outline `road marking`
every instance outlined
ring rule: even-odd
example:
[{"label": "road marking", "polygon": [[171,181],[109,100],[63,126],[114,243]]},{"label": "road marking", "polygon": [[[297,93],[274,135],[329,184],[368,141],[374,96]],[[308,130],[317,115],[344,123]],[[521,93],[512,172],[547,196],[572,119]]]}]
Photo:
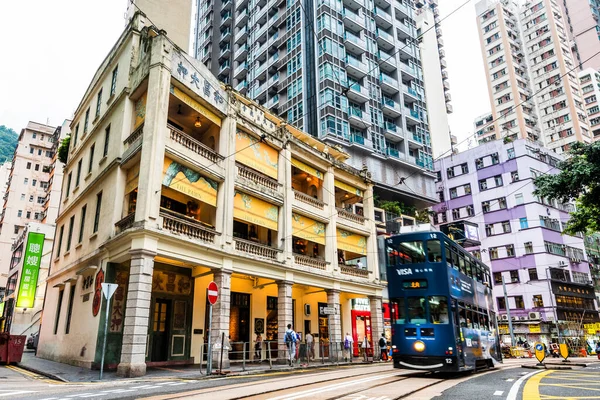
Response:
[{"label": "road marking", "polygon": [[9,390],[0,390],[0,392],[9,392],[7,393],[0,393],[0,396],[11,396],[21,394],[31,393],[35,393],[35,391],[31,391]]},{"label": "road marking", "polygon": [[143,385],[141,386],[132,387],[132,389],[144,389],[157,388],[161,386],[156,385]]},{"label": "road marking", "polygon": [[505,380],[508,382],[512,382],[515,380],[513,378],[509,378]]},{"label": "road marking", "polygon": [[523,376],[513,384],[509,393],[506,400],[516,400],[520,385],[526,380],[527,381],[523,390],[522,398],[529,400],[540,400],[539,387],[539,382],[541,378],[553,371],[545,370],[541,370],[539,371],[535,371]]},{"label": "road marking", "polygon": [[173,382],[171,383],[165,384],[165,386],[172,386],[185,385],[188,383],[186,382]]},{"label": "road marking", "polygon": [[301,392],[291,396],[286,394],[278,397],[269,398],[269,400],[280,400],[284,399],[289,400],[293,400],[312,395],[318,393],[326,392],[338,389],[338,388],[345,387],[387,378],[389,377],[398,376],[398,373],[390,374],[375,377],[370,377],[361,379],[356,381],[348,382],[326,386],[322,388],[314,389]]},{"label": "road marking", "polygon": [[493,395],[496,396],[502,396],[504,392],[505,391],[503,391],[498,390],[494,392]]}]

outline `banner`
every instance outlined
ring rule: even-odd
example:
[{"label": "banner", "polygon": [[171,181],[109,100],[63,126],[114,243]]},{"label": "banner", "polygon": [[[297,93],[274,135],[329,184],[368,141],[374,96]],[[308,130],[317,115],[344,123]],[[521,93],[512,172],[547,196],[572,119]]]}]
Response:
[{"label": "banner", "polygon": [[29,232],[23,260],[23,264],[17,297],[16,307],[27,308],[32,308],[34,304],[42,255],[45,235],[40,233]]},{"label": "banner", "polygon": [[278,229],[278,207],[272,204],[242,192],[236,192],[234,196],[234,217],[249,223],[258,225],[277,231]]},{"label": "banner", "polygon": [[340,189],[355,195],[359,197],[363,197],[365,193],[361,190],[345,183],[341,182],[337,180],[334,180],[334,186]]},{"label": "banner", "polygon": [[279,155],[277,150],[262,142],[257,138],[245,132],[238,130],[236,136],[236,161],[237,161],[268,176],[276,180],[278,179],[278,159]]},{"label": "banner", "polygon": [[320,244],[325,245],[325,226],[322,222],[317,222],[311,219],[295,213],[292,213],[292,235],[297,237],[311,241]]},{"label": "banner", "polygon": [[317,178],[322,180],[324,176],[322,172],[304,163],[293,158],[292,158],[291,162],[293,166]]},{"label": "banner", "polygon": [[218,183],[201,175],[197,172],[174,161],[166,157],[164,160],[163,172],[164,176],[162,184],[177,191],[187,195],[205,203],[216,207],[217,199],[217,191]]},{"label": "banner", "polygon": [[366,237],[353,233],[341,229],[337,229],[337,248],[343,250],[355,253],[362,255],[366,255],[367,239]]}]

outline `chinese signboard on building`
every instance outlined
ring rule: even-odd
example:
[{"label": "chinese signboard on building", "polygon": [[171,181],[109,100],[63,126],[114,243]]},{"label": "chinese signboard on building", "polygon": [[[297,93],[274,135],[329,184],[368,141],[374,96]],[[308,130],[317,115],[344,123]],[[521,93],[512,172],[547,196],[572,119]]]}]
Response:
[{"label": "chinese signboard on building", "polygon": [[45,234],[30,232],[28,235],[20,281],[17,297],[16,307],[29,308],[33,307],[35,298],[44,242]]}]

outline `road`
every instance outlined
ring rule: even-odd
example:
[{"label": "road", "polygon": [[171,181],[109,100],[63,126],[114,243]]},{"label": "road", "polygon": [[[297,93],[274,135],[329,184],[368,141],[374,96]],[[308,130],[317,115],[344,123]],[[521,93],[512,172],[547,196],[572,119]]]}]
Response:
[{"label": "road", "polygon": [[523,399],[527,400],[595,398],[600,400],[600,363],[595,366],[569,371],[555,371],[523,369],[517,364],[490,371],[474,374],[451,376],[392,369],[390,364],[380,364],[306,370],[299,369],[256,375],[221,377],[206,379],[145,379],[83,383],[58,383],[14,367],[0,367],[0,399],[20,400],[133,399],[161,400],[182,399],[201,399],[222,400],[237,399],[260,400],[296,400],[305,399],[328,400],[391,400],[400,399],[423,400],[427,399],[444,400],[464,399],[509,400]]}]

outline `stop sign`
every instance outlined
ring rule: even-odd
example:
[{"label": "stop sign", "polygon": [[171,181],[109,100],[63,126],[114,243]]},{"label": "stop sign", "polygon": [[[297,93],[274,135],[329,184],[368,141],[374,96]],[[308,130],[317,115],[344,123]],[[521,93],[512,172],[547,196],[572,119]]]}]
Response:
[{"label": "stop sign", "polygon": [[216,283],[211,281],[208,286],[207,297],[209,302],[213,305],[217,302],[218,298],[218,287]]}]

